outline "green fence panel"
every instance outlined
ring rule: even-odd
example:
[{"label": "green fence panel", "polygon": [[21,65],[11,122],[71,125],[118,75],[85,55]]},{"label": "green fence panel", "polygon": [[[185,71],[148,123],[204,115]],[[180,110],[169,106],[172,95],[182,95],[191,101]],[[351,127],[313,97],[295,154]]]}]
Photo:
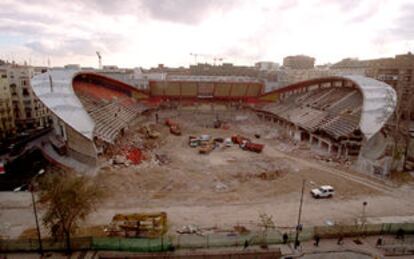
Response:
[{"label": "green fence panel", "polygon": [[203,236],[190,234],[188,235],[181,235],[177,236],[176,243],[174,244],[176,248],[203,248],[207,247],[207,240],[206,236]]},{"label": "green fence panel", "polygon": [[267,232],[266,239],[269,245],[270,244],[278,244],[283,242],[283,235],[280,231],[276,230],[272,230]]},{"label": "green fence panel", "polygon": [[95,238],[95,236],[92,240],[92,248],[96,250],[119,250],[120,244],[120,238],[107,238],[103,237]]},{"label": "green fence panel", "polygon": [[92,248],[98,250],[116,250],[120,251],[143,252],[158,252],[165,251],[171,249],[171,241],[166,238],[153,239],[139,238],[93,238],[92,243]]}]

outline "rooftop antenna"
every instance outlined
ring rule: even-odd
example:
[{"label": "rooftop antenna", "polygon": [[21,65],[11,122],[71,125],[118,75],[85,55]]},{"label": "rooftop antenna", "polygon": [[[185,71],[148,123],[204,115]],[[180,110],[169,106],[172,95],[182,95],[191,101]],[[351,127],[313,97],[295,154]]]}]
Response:
[{"label": "rooftop antenna", "polygon": [[99,51],[96,51],[97,57],[98,55],[99,65],[99,69],[102,69],[102,57]]}]

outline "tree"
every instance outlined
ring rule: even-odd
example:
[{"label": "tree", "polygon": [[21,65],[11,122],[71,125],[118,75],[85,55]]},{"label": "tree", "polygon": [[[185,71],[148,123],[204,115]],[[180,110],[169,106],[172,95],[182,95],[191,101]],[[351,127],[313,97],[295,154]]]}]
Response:
[{"label": "tree", "polygon": [[78,176],[73,172],[51,172],[44,177],[40,183],[39,198],[40,203],[46,207],[46,212],[43,218],[44,225],[49,229],[52,236],[58,240],[65,240],[68,253],[71,253],[71,235],[75,232],[78,227],[80,222],[84,220],[91,212],[95,210],[97,205],[102,201],[103,195],[102,189],[97,186],[90,177],[82,176]]}]

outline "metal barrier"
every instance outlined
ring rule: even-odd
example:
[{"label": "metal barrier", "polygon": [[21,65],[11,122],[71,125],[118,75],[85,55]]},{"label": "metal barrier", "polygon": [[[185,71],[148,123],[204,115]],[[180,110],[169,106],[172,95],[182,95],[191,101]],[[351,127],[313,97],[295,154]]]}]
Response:
[{"label": "metal barrier", "polygon": [[[156,239],[138,238],[120,238],[98,237],[72,238],[71,241],[72,250],[105,250],[120,251],[143,252],[158,252],[183,248],[189,249],[198,248],[227,247],[232,247],[250,245],[260,245],[281,244],[283,241],[283,233],[286,233],[288,237],[288,242],[293,242],[295,235],[295,231],[282,231],[278,229],[272,229],[264,232],[260,231],[243,234],[225,233],[214,233],[203,235],[190,234],[186,235],[171,235]],[[361,236],[395,234],[400,228],[407,234],[414,234],[414,223],[389,223],[385,224],[342,225],[340,225],[303,228],[299,236],[300,242],[311,240],[317,235],[321,238],[327,238]],[[34,239],[22,239],[14,240],[0,239],[0,251],[4,252],[33,251],[37,251],[39,247],[38,241]],[[42,243],[45,251],[63,251],[67,248],[64,241],[56,241],[49,239],[43,239]]]}]

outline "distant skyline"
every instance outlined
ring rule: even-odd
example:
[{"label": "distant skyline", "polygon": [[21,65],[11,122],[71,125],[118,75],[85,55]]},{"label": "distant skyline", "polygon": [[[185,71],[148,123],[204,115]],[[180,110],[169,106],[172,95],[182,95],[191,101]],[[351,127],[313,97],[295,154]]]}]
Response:
[{"label": "distant skyline", "polygon": [[204,54],[209,57],[199,56],[197,61],[213,63],[213,58],[223,58],[223,62],[229,62],[241,65],[252,65],[258,61],[271,61],[281,63],[285,56],[302,54],[315,57],[317,64],[337,62],[344,58],[355,57],[362,59],[389,57],[410,51],[414,53],[414,2],[410,0],[289,0],[285,1],[211,0],[78,0],[68,1],[46,0],[1,0],[0,5],[0,59],[15,60],[19,63],[26,61],[34,65],[46,65],[49,57],[52,67],[75,63],[84,66],[98,67],[98,61],[95,51],[101,51],[103,58],[103,65],[116,65],[120,67],[151,67],[161,63],[167,66],[187,66],[196,62],[190,53]]}]

